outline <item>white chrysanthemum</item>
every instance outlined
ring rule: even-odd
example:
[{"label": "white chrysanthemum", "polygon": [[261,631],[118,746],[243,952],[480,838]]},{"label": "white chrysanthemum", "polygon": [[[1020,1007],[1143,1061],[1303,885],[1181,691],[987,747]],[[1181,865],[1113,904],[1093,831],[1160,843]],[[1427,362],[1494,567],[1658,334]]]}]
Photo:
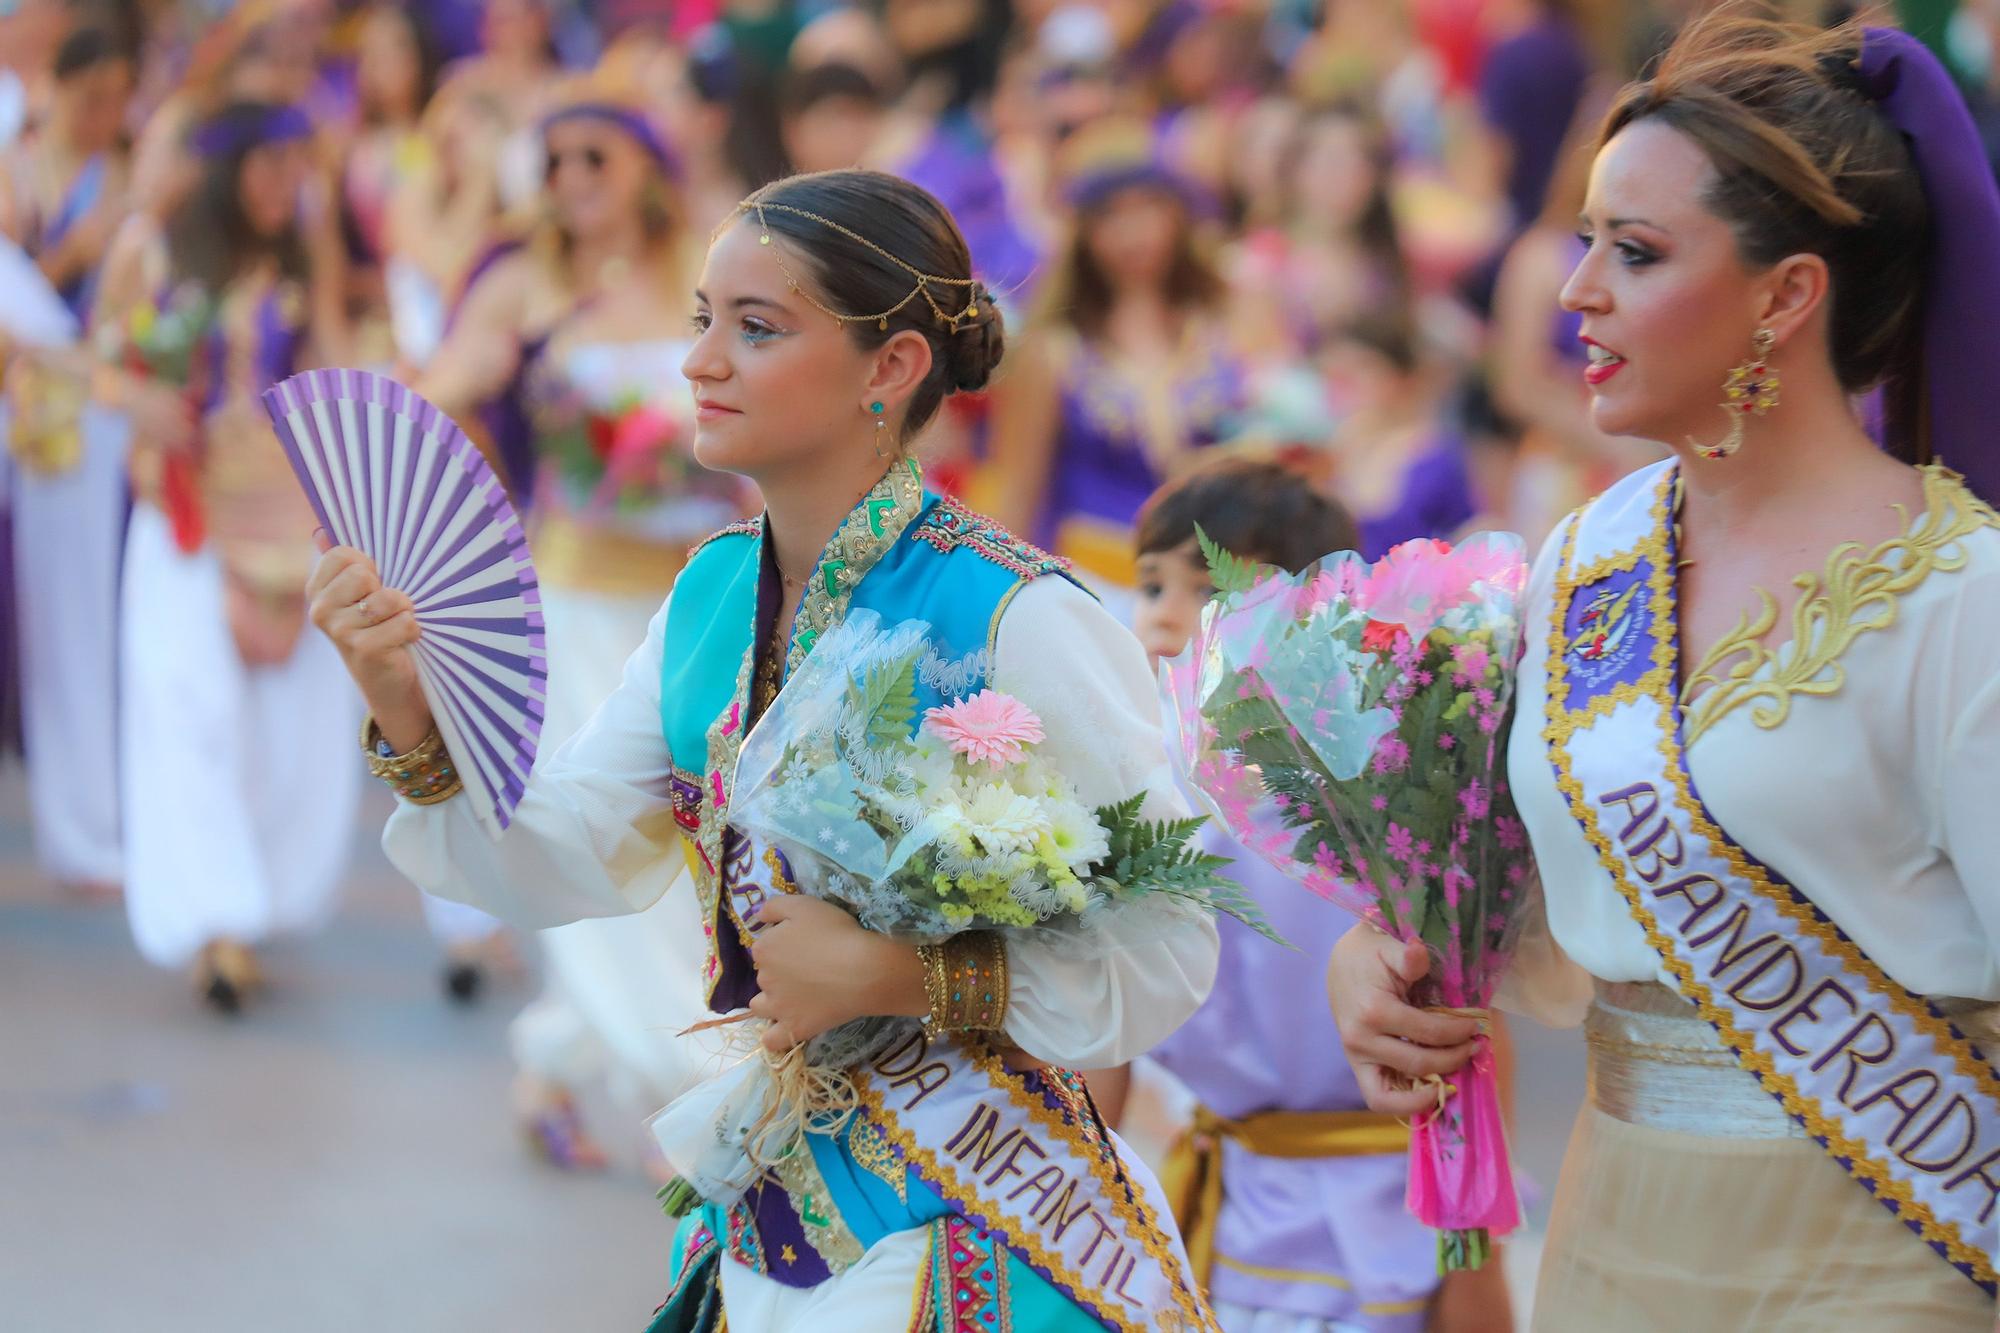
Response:
[{"label": "white chrysanthemum", "polygon": [[1074,800],[1053,801],[1046,807],[1051,841],[1064,862],[1080,875],[1109,852],[1109,837],[1093,813]]},{"label": "white chrysanthemum", "polygon": [[1073,800],[1075,795],[1073,785],[1056,767],[1030,755],[1018,768],[1012,782],[1016,789],[1045,801]]},{"label": "white chrysanthemum", "polygon": [[951,753],[940,744],[918,744],[906,759],[905,770],[913,783],[916,794],[921,797],[934,797],[949,796],[953,791],[956,769]]},{"label": "white chrysanthemum", "polygon": [[978,789],[966,809],[965,817],[979,841],[989,852],[1019,855],[1032,850],[1041,836],[1048,831],[1047,816],[1034,801],[998,784],[986,784]]}]

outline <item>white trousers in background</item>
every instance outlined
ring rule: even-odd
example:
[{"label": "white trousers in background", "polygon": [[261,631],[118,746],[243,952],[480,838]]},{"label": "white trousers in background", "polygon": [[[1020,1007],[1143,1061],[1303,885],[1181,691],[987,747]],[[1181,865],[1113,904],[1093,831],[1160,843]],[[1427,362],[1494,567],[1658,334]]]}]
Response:
[{"label": "white trousers in background", "polygon": [[[572,1087],[605,1076],[619,1099],[646,1111],[656,1110],[712,1070],[719,1043],[675,1035],[707,1015],[700,982],[706,944],[692,893],[669,892],[644,913],[580,921],[539,933],[547,963],[545,990],[514,1021],[509,1036],[516,1062],[528,1074]],[[549,655],[548,708],[540,741],[541,753],[551,753],[587,721],[618,685],[626,660],[643,642],[658,599],[609,596],[544,585],[542,591]]]},{"label": "white trousers in background", "polygon": [[122,874],[117,771],[117,614],[129,427],[124,416],[91,403],[81,418],[82,454],[75,468],[47,477],[15,468],[13,548],[28,794],[37,858],[44,872],[60,882],[118,883]]},{"label": "white trousers in background", "polygon": [[361,705],[333,646],[308,625],[288,663],[251,669],[241,661],[228,626],[221,563],[210,550],[186,556],[174,545],[167,519],[143,502],[134,509],[127,541],[121,640],[123,802],[126,837],[125,902],[141,955],[159,966],[183,966],[216,937],[255,943],[275,933],[316,928],[330,915],[348,862],[364,773],[357,747]]}]

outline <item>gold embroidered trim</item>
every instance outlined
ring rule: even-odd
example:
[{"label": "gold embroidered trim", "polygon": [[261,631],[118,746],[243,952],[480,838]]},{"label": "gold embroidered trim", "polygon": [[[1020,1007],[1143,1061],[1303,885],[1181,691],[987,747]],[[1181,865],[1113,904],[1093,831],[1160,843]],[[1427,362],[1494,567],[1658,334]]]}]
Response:
[{"label": "gold embroidered trim", "polygon": [[1718,640],[1680,690],[1680,704],[1687,713],[1687,742],[1691,744],[1729,713],[1762,700],[1750,715],[1758,727],[1772,730],[1787,720],[1795,695],[1830,696],[1845,684],[1845,672],[1839,661],[1856,638],[1867,632],[1888,628],[1896,621],[1900,599],[1934,572],[1957,572],[1967,561],[1963,539],[1985,526],[2000,526],[2000,517],[1971,494],[1953,472],[1936,465],[1923,468],[1924,515],[1914,524],[1900,504],[1905,531],[1864,554],[1860,543],[1843,543],[1830,554],[1822,574],[1802,573],[1793,580],[1801,595],[1792,612],[1792,642],[1774,651],[1763,641],[1778,619],[1776,598],[1759,588],[1760,610],[1744,615],[1733,630]]},{"label": "gold embroidered trim", "polygon": [[912,459],[894,464],[846,518],[821,555],[795,616],[786,664],[786,677],[796,670],[822,634],[844,618],[853,590],[900,538],[923,507],[922,475],[918,464]]},{"label": "gold embroidered trim", "polygon": [[[785,675],[796,668],[824,631],[844,618],[853,589],[892,547],[923,507],[922,472],[913,459],[895,464],[844,521],[822,555],[795,616]],[[692,839],[696,850],[691,866],[705,920],[713,922],[724,885],[723,847],[738,758],[753,723],[752,692],[758,655],[755,633],[740,665],[731,704],[711,725],[706,735],[707,773],[700,783],[699,826]],[[761,519],[745,525],[733,525],[715,536],[747,532],[763,543]],[[707,996],[711,999],[721,972],[711,939]],[[740,920],[738,932],[747,949],[751,939]]]},{"label": "gold embroidered trim", "polygon": [[[1633,568],[1641,558],[1651,559],[1655,625],[1677,625],[1676,583],[1667,540],[1678,483],[1677,469],[1668,467],[1656,487],[1653,532],[1633,550],[1578,573],[1571,570],[1581,517],[1571,521],[1563,538],[1548,634],[1547,724],[1543,733],[1561,793],[1647,940],[1683,995],[1715,1029],[1741,1065],[1821,1142],[1823,1149],[1879,1199],[1894,1201],[1896,1215],[1925,1241],[1943,1248],[1947,1258],[1985,1284],[1996,1280],[1993,1258],[1965,1242],[1869,1153],[1868,1145],[1852,1138],[1763,1053],[1675,950],[1588,809],[1586,793],[1573,774],[1567,746],[1573,734],[1608,711],[1594,707],[1572,711],[1564,707],[1567,679],[1565,620],[1574,592],[1612,570]],[[1726,859],[1732,869],[1824,949],[1867,980],[1870,987],[1953,1059],[1990,1096],[2000,1097],[2000,1078],[1928,1003],[1893,980],[1802,897],[1775,883],[1711,822],[1688,784],[1684,755],[1672,724],[1679,706],[1672,684],[1678,633],[1655,632],[1657,666],[1640,681],[1640,698],[1650,698],[1661,709],[1660,749],[1679,804],[1695,832]]]},{"label": "gold embroidered trim", "polygon": [[849,1144],[856,1163],[893,1189],[898,1199],[907,1203],[907,1171],[887,1140],[871,1121],[857,1118],[850,1132]]},{"label": "gold embroidered trim", "polygon": [[[707,734],[708,778],[700,808],[700,828],[693,838],[696,854],[690,865],[705,923],[713,923],[723,894],[725,872],[723,855],[728,809],[738,759],[746,734],[747,708],[756,655],[754,636],[752,646],[745,653],[738,672],[730,707],[712,723]],[[709,935],[710,952],[706,962],[707,981],[705,1000],[711,1001],[721,976],[720,962],[711,928]],[[735,922],[743,947],[750,945],[750,936],[739,920]],[[735,921],[734,904],[730,905],[730,916]]]},{"label": "gold embroidered trim", "polygon": [[796,1207],[808,1242],[835,1275],[850,1268],[862,1258],[866,1250],[845,1222],[807,1144],[801,1139],[776,1168],[777,1181]]}]

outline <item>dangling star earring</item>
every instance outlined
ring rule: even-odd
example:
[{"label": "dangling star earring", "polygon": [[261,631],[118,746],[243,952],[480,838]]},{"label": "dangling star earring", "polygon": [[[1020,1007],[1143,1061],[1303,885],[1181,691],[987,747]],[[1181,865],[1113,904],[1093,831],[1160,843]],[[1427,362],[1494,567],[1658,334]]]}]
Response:
[{"label": "dangling star earring", "polygon": [[1780,396],[1780,376],[1767,363],[1775,344],[1775,334],[1767,328],[1760,328],[1752,336],[1752,359],[1730,370],[1724,386],[1725,398],[1720,406],[1730,417],[1730,429],[1723,439],[1711,445],[1702,444],[1690,438],[1688,442],[1704,460],[1717,460],[1737,454],[1744,442],[1745,418],[1753,413],[1760,417],[1779,404]]},{"label": "dangling star earring", "polygon": [[885,404],[879,400],[872,403],[869,409],[875,416],[875,437],[874,448],[877,458],[886,460],[889,456],[884,447],[886,436]]}]

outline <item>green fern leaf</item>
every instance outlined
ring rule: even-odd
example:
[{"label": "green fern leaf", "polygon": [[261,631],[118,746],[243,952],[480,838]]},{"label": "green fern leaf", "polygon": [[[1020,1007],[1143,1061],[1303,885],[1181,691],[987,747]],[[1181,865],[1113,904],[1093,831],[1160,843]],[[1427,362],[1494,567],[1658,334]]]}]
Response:
[{"label": "green fern leaf", "polygon": [[1276,572],[1273,567],[1238,557],[1216,544],[1197,523],[1195,530],[1196,539],[1209,568],[1211,580],[1219,593],[1226,594],[1248,591],[1264,578]]}]

